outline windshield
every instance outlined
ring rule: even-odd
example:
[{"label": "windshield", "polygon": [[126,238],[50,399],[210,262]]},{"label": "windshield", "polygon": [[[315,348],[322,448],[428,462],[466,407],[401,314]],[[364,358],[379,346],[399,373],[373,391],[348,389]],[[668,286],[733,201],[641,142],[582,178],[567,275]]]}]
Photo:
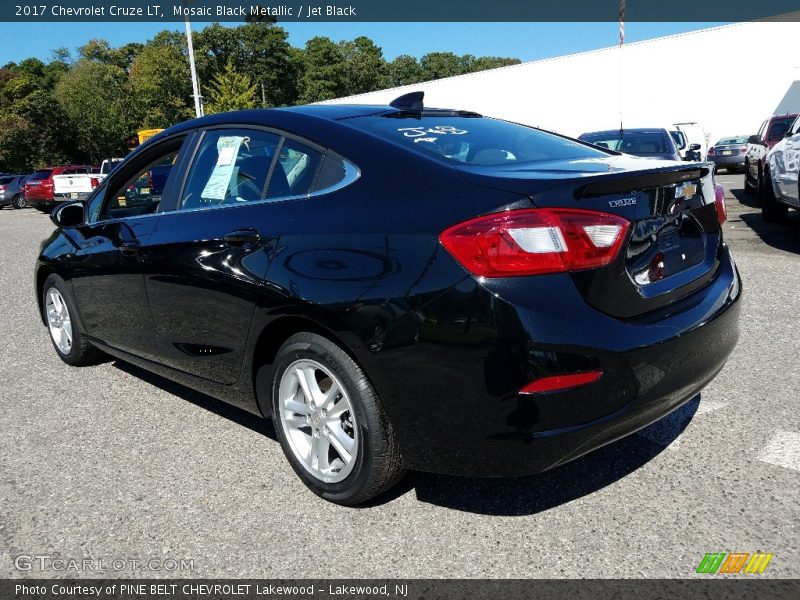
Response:
[{"label": "windshield", "polygon": [[38,170],[33,173],[30,177],[31,180],[37,180],[46,179],[50,177],[52,170],[46,169],[41,169],[43,170]]},{"label": "windshield", "polygon": [[742,145],[747,143],[748,136],[740,136],[736,137],[723,138],[716,143],[717,146],[722,145]]},{"label": "windshield", "polygon": [[603,157],[607,154],[572,140],[526,126],[479,116],[454,116],[450,111],[441,117],[432,111],[421,115],[410,113],[395,113],[378,117],[363,117],[351,120],[371,132],[421,154],[431,155],[458,163],[492,166],[523,162]]},{"label": "windshield", "polygon": [[0,185],[5,185],[10,183],[14,181],[15,177],[0,177]]},{"label": "windshield", "polygon": [[676,145],[680,149],[684,149],[686,145],[685,138],[684,134],[680,131],[669,131]]},{"label": "windshield", "polygon": [[659,155],[666,154],[671,151],[667,147],[665,136],[659,131],[646,132],[634,131],[607,131],[603,132],[585,133],[578,138],[601,147],[636,155]]}]

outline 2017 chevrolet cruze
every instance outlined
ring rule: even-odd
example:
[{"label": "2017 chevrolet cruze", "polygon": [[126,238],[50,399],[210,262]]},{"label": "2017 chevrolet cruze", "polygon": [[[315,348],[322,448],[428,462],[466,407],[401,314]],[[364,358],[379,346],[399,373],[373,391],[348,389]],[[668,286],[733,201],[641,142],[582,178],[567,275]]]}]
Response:
[{"label": "2017 chevrolet cruze", "polygon": [[411,94],[387,106],[313,106],[220,114],[177,125],[140,146],[105,180],[87,202],[62,205],[51,215],[58,228],[43,244],[35,272],[36,293],[56,351],[68,365],[86,365],[113,355],[273,420],[285,456],[305,484],[322,497],[343,504],[361,503],[394,485],[406,469],[479,476],[507,476],[538,472],[559,465],[653,422],[696,395],[721,369],[737,341],[740,280],[721,233],[724,205],[708,164],[637,159],[547,132],[467,112],[425,108],[420,94]]}]

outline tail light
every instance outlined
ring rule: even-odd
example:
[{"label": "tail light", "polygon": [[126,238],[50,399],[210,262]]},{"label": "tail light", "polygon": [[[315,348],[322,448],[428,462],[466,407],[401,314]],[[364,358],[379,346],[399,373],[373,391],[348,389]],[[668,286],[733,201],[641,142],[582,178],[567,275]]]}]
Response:
[{"label": "tail light", "polygon": [[543,377],[535,380],[527,384],[520,389],[519,393],[526,394],[543,393],[563,390],[589,384],[598,380],[603,375],[602,371],[592,371],[588,372]]},{"label": "tail light", "polygon": [[92,189],[95,189],[99,184],[99,179],[94,177],[90,178],[90,184]]},{"label": "tail light", "polygon": [[747,152],[747,148],[746,146],[739,148],[739,152],[742,154],[745,154]]},{"label": "tail light", "polygon": [[459,263],[474,275],[486,277],[501,277],[522,276],[585,270],[607,265],[616,258],[631,223],[620,216],[594,211],[575,209],[521,209],[481,216],[450,227],[440,234],[440,242]]},{"label": "tail light", "polygon": [[725,202],[724,194],[724,190],[723,186],[719,184],[715,184],[715,205],[719,223],[722,225],[727,219],[727,212]]},{"label": "tail light", "polygon": [[42,180],[41,187],[45,188],[49,188],[54,187],[54,182],[51,180]]},{"label": "tail light", "polygon": [[5,192],[7,188],[7,186],[5,185],[0,185],[0,192]]},{"label": "tail light", "polygon": [[714,156],[716,151],[714,147],[710,147],[707,153],[708,156]]}]

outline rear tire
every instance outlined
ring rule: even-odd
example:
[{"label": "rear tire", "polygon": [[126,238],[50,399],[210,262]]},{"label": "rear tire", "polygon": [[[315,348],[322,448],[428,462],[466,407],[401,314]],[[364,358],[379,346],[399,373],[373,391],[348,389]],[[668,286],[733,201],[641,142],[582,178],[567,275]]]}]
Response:
[{"label": "rear tire", "polygon": [[12,199],[12,205],[14,209],[21,209],[26,207],[27,203],[25,197],[21,194],[16,194]]},{"label": "rear tire", "polygon": [[76,318],[77,314],[76,304],[64,280],[55,274],[51,274],[46,280],[43,287],[42,304],[43,317],[48,326],[51,341],[59,357],[66,363],[72,366],[85,366],[99,363],[105,358],[105,354],[92,345],[85,337]]},{"label": "rear tire", "polygon": [[780,222],[786,219],[788,212],[788,207],[777,200],[775,196],[770,173],[766,170],[760,184],[758,196],[761,206],[762,216],[765,222],[770,223]]},{"label": "rear tire", "polygon": [[402,456],[390,422],[374,389],[362,370],[344,350],[326,338],[314,333],[299,333],[290,337],[278,351],[272,369],[272,414],[278,439],[289,463],[306,486],[322,498],[343,505],[356,505],[367,501],[391,488],[402,478],[404,471]]}]

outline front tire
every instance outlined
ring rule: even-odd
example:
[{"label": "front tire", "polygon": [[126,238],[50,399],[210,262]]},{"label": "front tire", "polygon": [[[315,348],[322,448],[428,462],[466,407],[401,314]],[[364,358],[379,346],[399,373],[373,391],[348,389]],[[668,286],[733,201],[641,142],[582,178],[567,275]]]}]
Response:
[{"label": "front tire", "polygon": [[744,174],[745,172],[744,183],[744,190],[746,194],[754,194],[758,191],[756,185],[751,181],[749,163],[748,161],[745,161]]},{"label": "front tire", "polygon": [[771,223],[780,222],[786,219],[788,212],[788,207],[777,200],[774,191],[769,170],[766,170],[760,182],[758,197],[761,205],[762,217],[766,223]]},{"label": "front tire", "polygon": [[14,209],[21,209],[26,207],[27,203],[25,197],[21,194],[16,194],[12,199],[12,205]]},{"label": "front tire", "polygon": [[52,344],[60,358],[66,363],[72,366],[84,366],[96,364],[103,359],[104,354],[90,343],[86,338],[75,318],[77,314],[75,302],[63,279],[52,273],[46,280],[43,288],[42,307],[44,319],[47,324]]},{"label": "front tire", "polygon": [[272,414],[277,435],[289,463],[307,487],[324,499],[343,505],[356,505],[371,499],[394,486],[404,474],[403,459],[390,422],[374,389],[364,373],[348,354],[329,339],[313,333],[299,333],[290,337],[278,351],[272,372]]}]

